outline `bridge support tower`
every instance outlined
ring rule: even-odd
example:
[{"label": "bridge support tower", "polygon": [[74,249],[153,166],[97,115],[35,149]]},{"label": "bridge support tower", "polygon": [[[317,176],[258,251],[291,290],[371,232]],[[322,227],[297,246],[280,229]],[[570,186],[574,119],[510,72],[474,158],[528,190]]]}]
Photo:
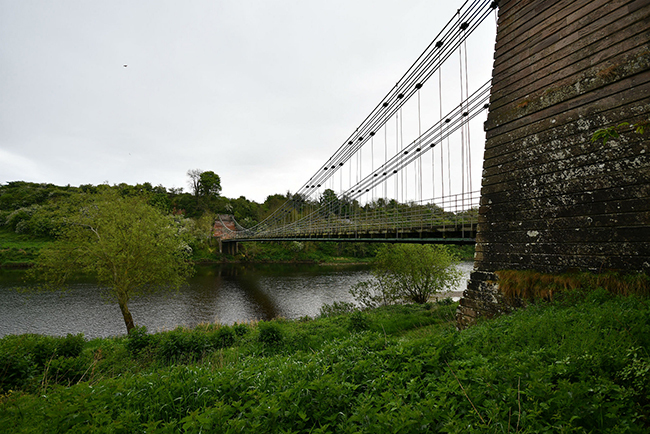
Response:
[{"label": "bridge support tower", "polygon": [[620,127],[621,137],[604,142],[590,140],[596,130],[626,122],[633,124],[650,121],[650,0],[543,0],[500,0],[489,115],[485,124],[486,136],[481,200],[474,269],[457,313],[458,327],[463,328],[482,316],[492,316],[508,309],[498,289],[497,270],[535,270],[546,273],[558,273],[574,270],[594,271],[615,270],[650,272],[650,124],[642,136],[628,127]]}]

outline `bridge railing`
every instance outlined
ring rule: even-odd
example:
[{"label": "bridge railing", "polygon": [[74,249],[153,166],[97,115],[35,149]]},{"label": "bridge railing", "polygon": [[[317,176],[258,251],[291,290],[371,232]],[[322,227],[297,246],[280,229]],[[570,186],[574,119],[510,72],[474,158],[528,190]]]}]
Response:
[{"label": "bridge railing", "polygon": [[300,219],[289,221],[289,215],[286,221],[279,221],[276,225],[259,227],[254,231],[244,229],[223,234],[223,239],[237,239],[242,240],[253,239],[302,238],[328,238],[339,237],[344,238],[367,237],[399,237],[405,234],[440,234],[456,232],[471,232],[475,231],[478,218],[479,192],[451,195],[440,198],[409,202],[405,204],[392,201],[381,207],[371,204],[355,207],[351,211],[342,212],[340,207],[324,204]]}]

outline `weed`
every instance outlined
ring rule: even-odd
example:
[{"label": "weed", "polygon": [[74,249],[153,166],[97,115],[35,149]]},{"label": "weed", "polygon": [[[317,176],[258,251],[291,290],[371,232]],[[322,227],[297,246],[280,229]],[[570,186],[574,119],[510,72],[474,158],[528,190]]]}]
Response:
[{"label": "weed", "polygon": [[26,354],[0,352],[0,392],[6,392],[10,390],[23,387],[30,382],[33,378],[37,371],[36,367],[29,356]]},{"label": "weed", "polygon": [[220,326],[217,330],[213,332],[208,335],[209,345],[212,349],[219,349],[226,348],[231,346],[235,343],[236,333],[231,327],[227,326]]},{"label": "weed", "polygon": [[369,329],[369,321],[367,316],[363,311],[356,310],[349,315],[349,321],[348,328],[352,331],[357,332]]},{"label": "weed", "polygon": [[319,316],[322,318],[335,316],[352,313],[357,307],[352,303],[347,302],[343,301],[336,301],[331,304],[326,304],[322,305],[320,309]]},{"label": "weed", "polygon": [[130,332],[127,337],[125,346],[132,356],[136,356],[142,351],[151,346],[154,340],[152,336],[147,333],[147,328],[144,326],[136,326]]},{"label": "weed", "polygon": [[564,297],[569,297],[571,303],[577,302],[575,297],[583,297],[583,294],[597,288],[601,288],[613,294],[629,296],[629,295],[650,296],[650,276],[643,273],[624,274],[616,272],[610,272],[598,274],[584,272],[580,273],[567,273],[558,275],[538,272],[530,270],[501,270],[496,272],[499,279],[498,286],[501,293],[510,300],[520,299],[525,300],[533,300],[537,299],[552,300],[560,293]]},{"label": "weed", "polygon": [[282,331],[277,323],[273,322],[260,322],[258,326],[259,332],[258,341],[265,345],[270,346],[277,346],[282,343],[284,337]]},{"label": "weed", "polygon": [[245,336],[248,332],[249,331],[249,327],[247,324],[243,323],[235,323],[232,328],[234,332],[237,337],[241,337]]}]

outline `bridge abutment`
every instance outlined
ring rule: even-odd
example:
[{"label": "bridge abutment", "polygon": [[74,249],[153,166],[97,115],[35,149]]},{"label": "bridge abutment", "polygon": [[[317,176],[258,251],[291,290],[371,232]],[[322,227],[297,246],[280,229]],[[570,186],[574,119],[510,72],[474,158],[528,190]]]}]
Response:
[{"label": "bridge abutment", "polygon": [[238,245],[239,243],[234,241],[230,241],[226,242],[222,240],[221,243],[221,253],[229,255],[233,255],[233,256],[238,254]]},{"label": "bridge abutment", "polygon": [[642,136],[628,127],[620,127],[620,137],[604,142],[590,140],[596,130],[626,122],[636,124],[650,120],[650,1],[562,0],[531,1],[500,0],[489,115],[485,124],[486,141],[474,271],[459,306],[457,318],[459,327],[465,327],[484,315],[490,317],[510,309],[498,290],[497,270],[534,270],[545,273],[559,273],[571,270],[596,271],[617,270],[650,272],[650,124]]}]

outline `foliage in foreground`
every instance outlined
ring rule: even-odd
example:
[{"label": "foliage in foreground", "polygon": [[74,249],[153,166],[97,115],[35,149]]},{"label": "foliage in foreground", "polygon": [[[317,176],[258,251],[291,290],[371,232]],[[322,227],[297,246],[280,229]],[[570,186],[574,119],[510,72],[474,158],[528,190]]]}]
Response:
[{"label": "foliage in foreground", "polygon": [[[266,332],[254,324],[232,329],[234,346],[209,352],[201,357],[162,363],[148,343],[130,353],[124,346],[125,339],[90,341],[83,352],[103,350],[107,359],[118,353],[133,368],[118,371],[117,358],[112,365],[117,371],[111,376],[109,367],[91,382],[43,388],[33,392],[7,392],[0,405],[0,427],[10,432],[295,432],[439,432],[466,433],[649,432],[650,418],[650,309],[647,298],[613,296],[602,290],[595,290],[569,300],[538,304],[458,333],[450,322],[421,327],[411,321],[430,317],[439,321],[453,313],[454,305],[436,304],[430,309],[419,306],[390,306],[377,310],[298,321],[270,321]],[[207,329],[187,332],[188,336],[215,332]],[[143,338],[162,341],[169,338],[162,334]]]}]

